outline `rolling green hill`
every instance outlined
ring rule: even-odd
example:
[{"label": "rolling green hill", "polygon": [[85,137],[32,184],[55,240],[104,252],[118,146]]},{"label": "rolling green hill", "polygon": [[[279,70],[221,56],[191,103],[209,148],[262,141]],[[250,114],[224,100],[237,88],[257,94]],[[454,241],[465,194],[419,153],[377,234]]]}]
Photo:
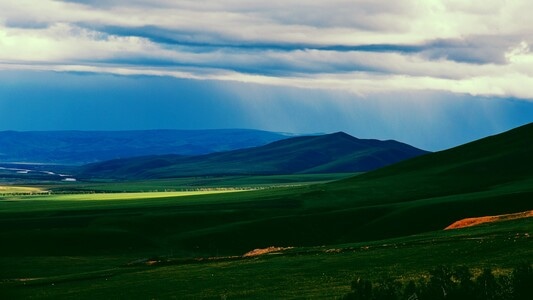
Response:
[{"label": "rolling green hill", "polygon": [[1,254],[38,251],[39,247],[31,245],[37,241],[55,240],[60,241],[69,236],[75,243],[57,248],[54,243],[45,243],[49,253],[67,253],[84,244],[80,250],[98,253],[130,250],[151,252],[170,248],[185,255],[193,253],[206,255],[243,253],[251,249],[272,246],[308,246],[372,240],[442,229],[456,220],[469,217],[517,212],[533,209],[533,168],[532,149],[533,123],[508,132],[445,151],[426,155],[366,174],[328,184],[230,194],[158,199],[145,198],[141,192],[137,201],[82,202],[54,201],[54,195],[38,199],[10,197],[9,205],[2,205],[0,236],[7,239],[14,239],[18,236],[33,236],[21,245],[13,243],[0,249]]},{"label": "rolling green hill", "polygon": [[263,146],[191,157],[176,156],[172,155],[141,157],[103,162],[88,165],[83,167],[79,177],[95,177],[131,179],[136,178],[164,178],[215,175],[238,175],[303,174],[357,172],[373,170],[406,159],[423,154],[427,152],[399,142],[358,139],[347,134],[340,132],[328,135],[295,137],[274,142]]},{"label": "rolling green hill", "polygon": [[462,194],[474,193],[499,189],[506,185],[517,186],[517,192],[521,191],[519,187],[533,179],[533,123],[526,125],[498,135],[492,136],[447,150],[419,157],[368,173],[358,177],[336,182],[330,185],[330,190],[350,190],[356,194],[362,186],[366,200],[374,204],[396,202]]}]

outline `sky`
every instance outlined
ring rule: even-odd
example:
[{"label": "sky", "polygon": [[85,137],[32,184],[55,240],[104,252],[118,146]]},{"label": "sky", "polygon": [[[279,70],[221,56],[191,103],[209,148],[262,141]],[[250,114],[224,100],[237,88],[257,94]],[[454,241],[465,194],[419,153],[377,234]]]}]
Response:
[{"label": "sky", "polygon": [[0,130],[101,130],[246,128],[295,133],[325,133],[343,131],[361,138],[394,139],[428,150],[442,150],[533,121],[533,28],[530,16],[533,2],[526,0],[429,0],[425,1],[345,0],[312,1],[296,0],[245,1],[93,0],[19,0],[0,2]]}]

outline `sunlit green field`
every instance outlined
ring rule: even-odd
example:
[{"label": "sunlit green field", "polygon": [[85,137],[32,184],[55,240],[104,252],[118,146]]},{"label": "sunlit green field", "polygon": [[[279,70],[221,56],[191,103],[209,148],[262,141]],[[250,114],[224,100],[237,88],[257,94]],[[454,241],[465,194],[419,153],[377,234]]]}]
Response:
[{"label": "sunlit green field", "polygon": [[[126,193],[94,193],[72,194],[37,194],[29,196],[27,195],[23,195],[18,197],[12,196],[7,199],[11,200],[38,201],[93,201],[116,200],[141,200],[163,198],[171,198],[189,196],[194,196],[226,193],[247,191],[243,189],[218,189],[216,190],[212,190],[168,192],[148,192]],[[19,188],[23,191],[26,191],[25,188]]]},{"label": "sunlit green field", "polygon": [[45,191],[41,188],[36,187],[16,186],[4,186],[0,185],[0,195],[5,194],[9,194],[26,193],[24,194],[33,193],[41,193]]},{"label": "sunlit green field", "polygon": [[161,179],[134,181],[116,181],[104,180],[88,182],[80,182],[46,185],[40,187],[56,192],[60,192],[64,191],[69,192],[138,192],[163,191],[182,191],[202,189],[241,188],[247,189],[254,188],[269,188],[273,187],[305,185],[329,182],[357,175],[359,173],[337,173],[335,174],[309,174],[287,175],[251,176],[219,176],[189,177],[166,179]]}]

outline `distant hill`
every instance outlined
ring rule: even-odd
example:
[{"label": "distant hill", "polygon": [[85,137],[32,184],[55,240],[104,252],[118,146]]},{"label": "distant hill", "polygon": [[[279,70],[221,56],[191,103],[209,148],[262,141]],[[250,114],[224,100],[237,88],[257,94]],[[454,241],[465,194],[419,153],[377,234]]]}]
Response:
[{"label": "distant hill", "polygon": [[364,139],[359,139],[342,132],[324,135],[295,137],[278,141],[262,146],[250,148],[191,157],[172,155],[140,157],[102,162],[84,166],[78,176],[83,177],[100,177],[130,179],[149,178],[163,178],[214,175],[254,175],[359,172],[372,170],[423,154],[427,152],[396,141],[384,141]]},{"label": "distant hill", "polygon": [[130,131],[34,131],[28,132],[6,131],[0,132],[0,162],[19,162],[42,163],[71,164],[78,165],[107,160],[148,155],[175,154],[184,155],[197,155],[257,146],[289,137],[284,134],[256,130],[234,129],[224,129],[222,130],[152,130]]}]

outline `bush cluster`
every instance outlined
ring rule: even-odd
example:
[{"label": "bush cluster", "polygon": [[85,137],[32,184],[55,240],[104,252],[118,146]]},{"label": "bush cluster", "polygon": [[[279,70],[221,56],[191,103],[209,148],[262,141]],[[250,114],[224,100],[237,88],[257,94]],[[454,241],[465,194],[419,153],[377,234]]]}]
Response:
[{"label": "bush cluster", "polygon": [[478,276],[474,276],[469,268],[462,266],[452,268],[444,266],[438,267],[430,271],[428,279],[403,283],[390,279],[384,279],[373,282],[362,278],[355,279],[351,284],[351,291],[342,298],[346,300],[394,300],[399,299],[414,300],[467,299],[471,300],[476,299],[489,300],[493,299],[512,300],[518,300],[533,299],[533,270],[530,263],[523,263],[516,266],[510,274],[496,276],[490,268],[484,269]]}]

